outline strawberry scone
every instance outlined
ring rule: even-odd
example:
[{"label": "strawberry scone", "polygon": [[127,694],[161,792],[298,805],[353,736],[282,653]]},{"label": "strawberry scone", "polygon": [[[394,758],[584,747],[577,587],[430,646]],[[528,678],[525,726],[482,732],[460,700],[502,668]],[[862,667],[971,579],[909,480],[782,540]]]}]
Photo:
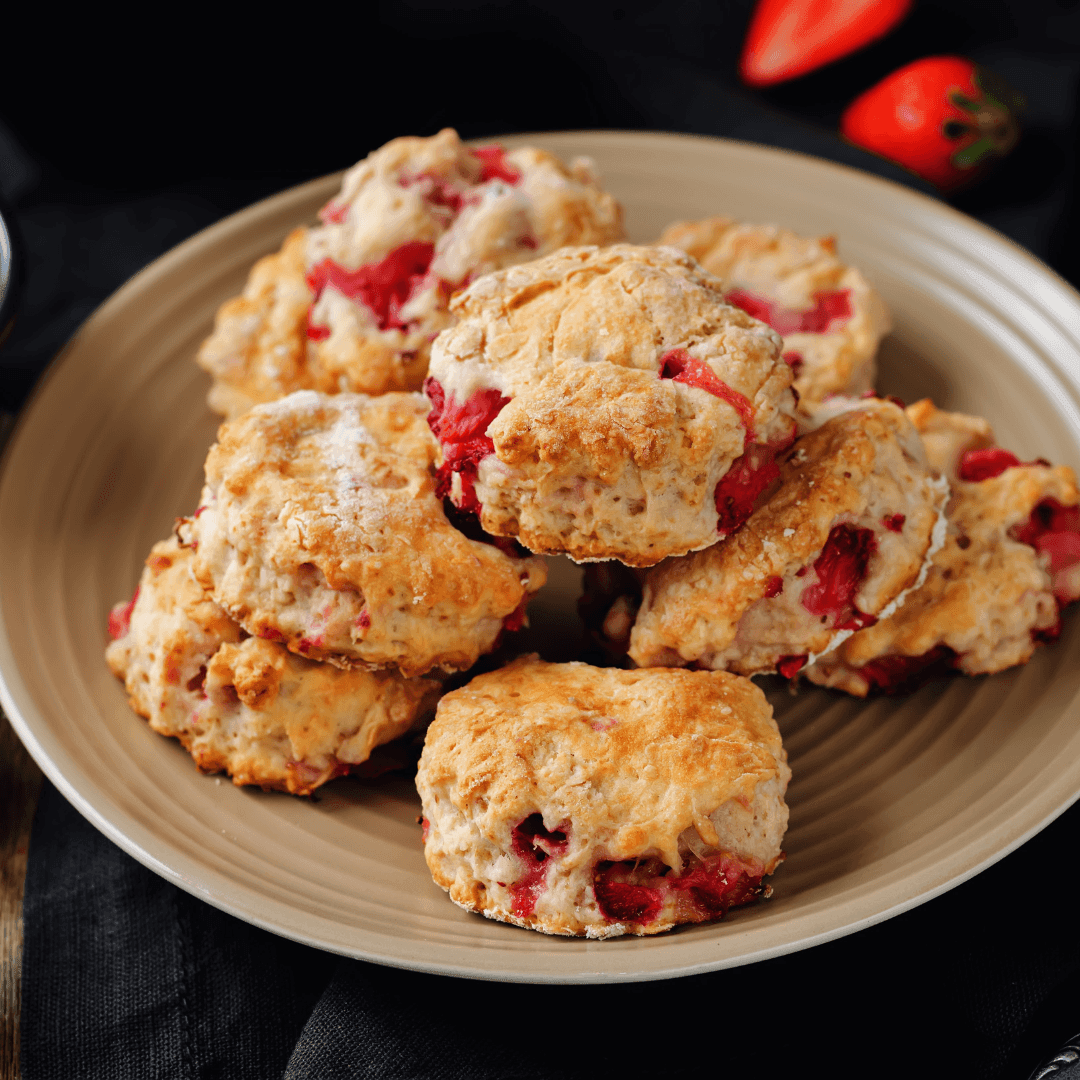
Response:
[{"label": "strawberry scone", "polygon": [[673,670],[627,671],[541,662],[533,656],[481,676],[443,698],[427,735],[416,779],[422,802],[425,855],[433,878],[459,906],[494,919],[553,934],[607,938],[626,934],[653,935],[683,923],[706,922],[771,891],[762,880],[778,866],[789,813],[783,798],[791,775],[770,704],[751,681],[727,674]]},{"label": "strawberry scone", "polygon": [[859,271],[838,260],[833,237],[808,238],[778,227],[741,224],[723,216],[671,225],[664,231],[658,242],[685,250],[723,281],[727,300],[768,324],[783,337],[783,355],[795,373],[794,386],[802,401],[810,407],[832,394],[856,396],[872,388],[875,379],[877,346],[891,328],[890,316],[884,302]]},{"label": "strawberry scone", "polygon": [[777,474],[772,458],[793,440],[795,424],[790,368],[780,359],[780,340],[773,331],[723,300],[720,282],[674,248],[617,246],[568,248],[540,260],[481,278],[450,303],[459,323],[437,338],[425,391],[433,403],[429,421],[441,444],[440,488],[462,509],[475,512],[488,534],[516,538],[533,552],[563,553],[580,562],[615,558],[630,565],[651,566],[667,556],[705,548],[739,527]]},{"label": "strawberry scone", "polygon": [[588,159],[579,159],[568,168],[551,155],[536,148],[466,147],[452,129],[430,138],[398,138],[373,153],[346,173],[340,193],[320,211],[321,225],[292,231],[280,251],[257,262],[241,295],[220,307],[212,335],[203,343],[196,359],[215,379],[209,397],[211,407],[229,417],[298,389],[381,393],[392,390],[418,390],[426,373],[431,341],[451,320],[446,307],[451,294],[479,275],[545,254],[567,244],[610,243],[623,238],[620,207],[600,186]]},{"label": "strawberry scone", "polygon": [[111,670],[124,682],[133,708],[160,734],[177,737],[203,771],[226,771],[236,783],[303,794],[367,761],[373,749],[404,734],[432,711],[441,686],[435,679],[406,679],[392,672],[347,671],[297,657],[278,644],[247,635],[210,597],[192,574],[193,553],[172,539],[156,544],[148,558],[134,599],[113,609],[108,625],[113,639],[105,654]]},{"label": "strawberry scone", "polygon": [[438,667],[448,671],[467,668],[495,645],[503,630],[522,626],[526,599],[547,580],[543,558],[515,556],[512,545],[471,541],[448,521],[436,492],[435,461],[439,450],[425,420],[429,403],[419,394],[394,393],[375,398],[351,394],[328,395],[301,391],[224,423],[206,461],[206,482],[197,512],[178,527],[181,540],[195,548],[194,572],[219,605],[250,634],[281,643],[297,654],[343,666],[396,667],[410,677]]},{"label": "strawberry scone", "polygon": [[859,630],[891,614],[926,577],[932,556],[944,542],[948,482],[929,467],[917,431],[899,406],[883,399],[857,402],[803,437],[780,460],[780,487],[738,533],[706,551],[667,562],[646,575],[641,606],[629,636],[629,656],[640,666],[693,665],[748,675],[777,672],[789,678]]},{"label": "strawberry scone", "polygon": [[862,696],[874,689],[893,691],[906,688],[934,673],[954,669],[969,675],[996,672],[1027,661],[1038,644],[1056,640],[1061,628],[1060,608],[1080,598],[1080,495],[1073,470],[1039,461],[1025,463],[996,445],[990,425],[981,418],[938,410],[928,399],[913,404],[907,412],[922,435],[930,461],[951,479],[952,495],[947,509],[948,533],[944,546],[934,555],[927,579],[894,615],[848,638],[836,651],[807,668],[803,674],[811,681]]}]

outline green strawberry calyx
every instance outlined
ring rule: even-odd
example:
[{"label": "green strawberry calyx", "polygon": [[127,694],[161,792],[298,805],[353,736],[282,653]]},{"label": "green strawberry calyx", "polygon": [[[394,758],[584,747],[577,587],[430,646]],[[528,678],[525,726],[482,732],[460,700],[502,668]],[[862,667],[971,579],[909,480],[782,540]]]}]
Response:
[{"label": "green strawberry calyx", "polygon": [[982,93],[981,97],[973,99],[957,89],[948,90],[947,97],[952,104],[969,116],[970,120],[949,119],[943,124],[942,133],[951,140],[966,140],[951,157],[952,164],[958,169],[972,169],[992,157],[1005,155],[1016,145],[1020,132],[1015,115],[1024,107],[1024,98],[996,76],[976,66],[972,80]]}]

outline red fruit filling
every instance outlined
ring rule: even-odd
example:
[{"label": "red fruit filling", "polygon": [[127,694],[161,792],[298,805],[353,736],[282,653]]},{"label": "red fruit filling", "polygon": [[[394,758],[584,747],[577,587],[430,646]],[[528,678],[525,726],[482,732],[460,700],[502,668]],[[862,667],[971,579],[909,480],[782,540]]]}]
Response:
[{"label": "red fruit filling", "polygon": [[129,631],[132,612],[139,595],[140,590],[138,586],[129,602],[119,603],[113,606],[108,617],[108,631],[111,638],[117,640],[127,635]]},{"label": "red fruit filling", "polygon": [[335,200],[331,200],[321,208],[318,213],[318,218],[325,225],[342,223],[347,215],[349,208],[347,204],[338,202]]},{"label": "red fruit filling", "polygon": [[1008,469],[1022,464],[1014,454],[1001,448],[993,447],[967,451],[962,456],[959,468],[959,478],[964,481],[977,482],[996,477]]},{"label": "red fruit filling", "polygon": [[779,658],[776,665],[777,672],[785,678],[791,679],[806,665],[808,658],[808,654],[803,654],[799,655],[786,655]]},{"label": "red fruit filling", "polygon": [[865,400],[871,399],[889,401],[901,409],[906,409],[906,405],[904,401],[895,395],[884,395],[873,389],[864,392],[860,395],[860,399]]},{"label": "red fruit filling", "polygon": [[752,404],[744,395],[728,386],[702,361],[693,357],[685,349],[675,349],[661,357],[660,379],[667,379],[702,389],[733,406],[739,414],[746,432],[746,443],[752,442],[754,435],[753,427],[754,409]]},{"label": "red fruit filling", "polygon": [[524,627],[526,619],[527,598],[523,598],[515,610],[503,618],[503,629],[510,631],[518,631]]},{"label": "red fruit filling", "polygon": [[887,515],[883,520],[884,525],[888,530],[899,533],[903,531],[902,530],[907,517],[903,514],[895,514],[891,515]]},{"label": "red fruit filling", "polygon": [[481,169],[479,182],[483,183],[496,179],[515,186],[521,179],[521,173],[505,159],[506,152],[504,148],[498,145],[491,145],[472,149],[471,153],[481,161]]},{"label": "red fruit filling", "polygon": [[773,575],[767,579],[764,596],[767,600],[773,598],[781,593],[783,589],[783,578],[777,575]]},{"label": "red fruit filling", "polygon": [[426,201],[434,206],[447,209],[455,216],[460,212],[465,201],[465,194],[447,180],[428,173],[423,173],[416,176],[404,176],[399,178],[399,185],[406,188],[421,184],[423,188],[422,193]]},{"label": "red fruit filling", "polygon": [[939,645],[924,654],[917,656],[891,655],[883,656],[869,662],[857,670],[867,681],[870,687],[890,694],[914,689],[931,678],[952,668],[957,657],[956,652],[946,645]]},{"label": "red fruit filling", "polygon": [[818,579],[804,587],[800,603],[813,615],[827,617],[835,630],[860,629],[874,624],[877,620],[876,616],[864,614],[854,606],[854,597],[866,575],[868,564],[877,547],[876,538],[872,530],[841,523],[832,529],[822,553],[813,565]]},{"label": "red fruit filling", "polygon": [[[400,318],[400,311],[423,282],[434,254],[434,244],[413,240],[391,251],[381,261],[364,265],[351,272],[328,258],[308,270],[306,281],[314,296],[313,304],[317,301],[326,287],[331,286],[344,295],[368,307],[374,315],[379,329],[406,329],[407,323]],[[308,336],[316,340],[324,339],[330,332],[327,327],[310,324],[310,307]]]},{"label": "red fruit filling", "polygon": [[[494,451],[494,443],[485,433],[488,427],[510,400],[494,389],[479,390],[462,403],[456,402],[452,394],[447,398],[441,384],[431,376],[424,382],[424,391],[432,405],[427,418],[429,426],[442,446],[444,460],[437,470],[436,494],[441,498],[449,496],[460,509],[478,513],[481,507],[473,488],[479,462]],[[451,493],[453,473],[460,475],[461,493],[456,500]]]},{"label": "red fruit filling", "polygon": [[1064,507],[1057,500],[1050,498],[1039,503],[1023,525],[1011,531],[1016,540],[1031,545],[1040,553],[1048,557],[1054,595],[1061,605],[1080,599],[1080,584],[1069,580],[1073,575],[1067,573],[1080,562],[1080,506]]},{"label": "red fruit filling", "polygon": [[681,922],[705,921],[720,918],[733,906],[745,903],[760,895],[764,867],[745,862],[729,852],[719,852],[691,863],[677,876],[656,859],[619,862],[600,861],[593,869],[593,890],[602,916],[609,921],[648,925],[660,915],[668,895],[676,894],[677,920]]},{"label": "red fruit filling", "polygon": [[369,612],[365,607],[360,613],[356,621],[357,626],[362,629],[368,629],[371,625],[371,617]]},{"label": "red fruit filling", "polygon": [[510,886],[512,914],[523,918],[532,914],[537,900],[546,887],[547,859],[562,857],[568,846],[569,822],[562,823],[558,829],[550,831],[544,827],[543,818],[540,813],[533,813],[517,824],[512,831],[512,850],[525,867],[525,874]]},{"label": "red fruit filling", "polygon": [[744,524],[755,508],[760,497],[779,477],[780,473],[774,457],[789,444],[773,445],[754,444],[747,448],[746,452],[734,461],[728,471],[716,486],[714,496],[718,517],[718,532],[724,535],[734,532]]},{"label": "red fruit filling", "polygon": [[[324,770],[302,761],[287,761],[286,766],[296,788],[301,792],[310,792],[311,788],[322,780],[324,776]],[[345,775],[350,771],[351,765],[333,758],[330,774],[325,777],[326,781]]]},{"label": "red fruit filling", "polygon": [[802,354],[796,351],[789,351],[782,354],[782,358],[792,370],[794,376],[798,377],[804,364],[804,360]]},{"label": "red fruit filling", "polygon": [[[663,907],[665,894],[661,888],[635,883],[640,867],[632,862],[619,862],[601,861],[595,867],[593,873],[593,889],[601,915],[608,921],[615,922],[648,924],[656,919]],[[656,877],[657,882],[663,882],[663,877]]]},{"label": "red fruit filling", "polygon": [[425,817],[421,818],[422,838],[425,842],[428,837],[430,830],[430,821]]},{"label": "red fruit filling", "polygon": [[821,291],[814,294],[814,306],[803,311],[787,308],[776,302],[736,287],[724,295],[727,302],[736,306],[768,325],[781,335],[787,335],[799,332],[826,333],[839,329],[852,315],[850,290]]}]

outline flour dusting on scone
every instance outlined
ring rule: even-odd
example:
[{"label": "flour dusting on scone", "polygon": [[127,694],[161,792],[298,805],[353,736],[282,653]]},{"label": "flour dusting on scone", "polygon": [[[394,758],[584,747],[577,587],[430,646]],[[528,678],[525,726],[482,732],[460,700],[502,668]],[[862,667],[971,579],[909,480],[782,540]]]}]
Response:
[{"label": "flour dusting on scone", "polygon": [[434,879],[459,906],[492,918],[549,933],[597,938],[658,933],[679,924],[709,921],[769,891],[762,880],[778,866],[789,813],[783,798],[791,775],[770,704],[751,681],[724,673],[673,670],[624,671],[522,659],[443,697],[427,737],[416,780],[423,806],[425,855]]},{"label": "flour dusting on scone", "polygon": [[156,544],[147,560],[134,599],[113,609],[109,627],[113,639],[105,654],[110,667],[125,684],[132,706],[160,734],[178,738],[203,771],[226,771],[236,783],[303,794],[365,762],[374,748],[403,735],[433,709],[441,684],[435,679],[406,679],[394,672],[345,671],[297,657],[276,643],[248,636],[209,596],[191,572],[193,553],[172,539]]},{"label": "flour dusting on scone", "polygon": [[180,526],[181,538],[196,549],[195,573],[229,615],[253,635],[279,642],[300,655],[345,666],[396,667],[411,677],[435,668],[464,670],[495,645],[503,630],[521,628],[527,598],[547,580],[543,558],[518,556],[491,543],[470,540],[448,521],[436,489],[434,462],[439,450],[425,420],[429,405],[420,394],[394,393],[378,397],[301,391],[224,423],[206,461],[206,482],[197,512]]},{"label": "flour dusting on scone", "polygon": [[586,158],[567,167],[550,154],[535,148],[468,147],[448,128],[432,138],[396,138],[347,172],[340,193],[320,211],[321,226],[295,229],[279,252],[256,263],[242,295],[221,306],[212,335],[203,344],[196,359],[214,378],[209,404],[217,411],[233,417],[256,403],[273,400],[299,389],[382,393],[393,390],[418,390],[426,373],[431,341],[451,320],[447,307],[450,295],[481,274],[546,254],[568,244],[611,243],[623,238],[620,207],[600,186]]},{"label": "flour dusting on scone", "polygon": [[952,495],[947,509],[948,533],[944,546],[935,554],[926,580],[894,615],[850,637],[835,652],[807,668],[804,675],[813,682],[863,696],[872,690],[899,691],[938,671],[954,669],[970,675],[996,672],[1028,661],[1038,644],[1055,640],[1061,631],[1060,608],[1080,598],[1080,495],[1073,470],[1041,461],[1025,463],[996,445],[990,425],[982,418],[937,410],[928,399],[913,404],[907,411],[921,434],[930,461],[951,479]]},{"label": "flour dusting on scone", "polygon": [[670,248],[619,246],[567,248],[544,259],[483,277],[450,304],[460,322],[435,341],[426,392],[433,403],[429,420],[442,445],[442,488],[459,507],[475,512],[487,533],[516,538],[533,552],[567,553],[575,561],[612,559],[647,567],[670,555],[701,549],[738,528],[777,473],[772,458],[794,438],[795,402],[777,334],[723,300],[720,283],[687,256]]},{"label": "flour dusting on scone", "polygon": [[891,328],[890,316],[884,302],[859,271],[838,260],[833,237],[809,238],[779,227],[741,224],[722,216],[672,225],[665,230],[657,243],[678,247],[694,256],[704,268],[723,279],[727,300],[765,322],[783,336],[783,354],[795,373],[794,386],[802,401],[811,407],[831,394],[858,395],[874,386],[878,345]]},{"label": "flour dusting on scone", "polygon": [[641,666],[695,665],[749,675],[776,671],[789,678],[860,629],[890,615],[925,578],[934,552],[944,543],[947,482],[928,465],[918,434],[901,407],[876,398],[856,403],[806,435],[780,458],[780,486],[739,532],[706,551],[664,563],[646,575],[641,606],[630,634],[629,656]]}]

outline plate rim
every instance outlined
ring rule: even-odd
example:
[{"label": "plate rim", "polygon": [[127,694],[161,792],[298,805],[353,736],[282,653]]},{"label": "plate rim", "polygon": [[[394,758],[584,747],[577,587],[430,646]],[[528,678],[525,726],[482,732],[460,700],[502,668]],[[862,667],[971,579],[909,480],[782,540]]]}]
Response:
[{"label": "plate rim", "polygon": [[[549,984],[577,984],[668,979],[756,962],[822,944],[883,922],[949,891],[1015,851],[1080,799],[1080,784],[1011,841],[938,884],[865,916],[800,938],[720,961],[638,971],[584,970],[561,974],[504,971],[469,965],[389,956],[361,949],[342,948],[294,930],[225,895],[218,895],[188,877],[180,867],[191,861],[182,854],[171,865],[130,834],[147,831],[133,820],[125,828],[115,823],[80,790],[51,755],[17,700],[24,696],[47,730],[47,721],[21,678],[0,612],[0,703],[22,743],[59,792],[97,829],[144,866],[193,895],[246,922],[298,942],[327,951],[393,967],[489,981]],[[999,231],[924,193],[854,167],[796,151],[748,141],[672,132],[587,129],[568,131],[521,133],[468,141],[473,145],[496,141],[514,145],[542,139],[595,139],[600,136],[629,142],[654,141],[694,142],[740,148],[767,159],[774,156],[793,157],[825,172],[837,171],[853,180],[875,186],[953,219],[956,224],[980,233],[997,248],[1004,244],[1020,262],[1027,263],[1041,284],[1054,284],[1080,326],[1080,292],[1043,261]],[[23,405],[0,458],[0,500],[9,485],[14,454],[44,394],[78,341],[148,279],[168,273],[176,262],[183,262],[191,251],[212,242],[218,234],[242,227],[246,218],[261,218],[274,203],[282,205],[339,181],[344,169],[299,184],[265,197],[203,228],[142,268],[99,304],[45,367]],[[1065,336],[1076,340],[1080,335],[1034,292],[1025,287],[1022,292]],[[953,862],[979,842],[975,837],[962,845]],[[254,889],[230,885],[230,890],[250,893]],[[172,842],[162,838],[157,846],[171,849]]]}]

